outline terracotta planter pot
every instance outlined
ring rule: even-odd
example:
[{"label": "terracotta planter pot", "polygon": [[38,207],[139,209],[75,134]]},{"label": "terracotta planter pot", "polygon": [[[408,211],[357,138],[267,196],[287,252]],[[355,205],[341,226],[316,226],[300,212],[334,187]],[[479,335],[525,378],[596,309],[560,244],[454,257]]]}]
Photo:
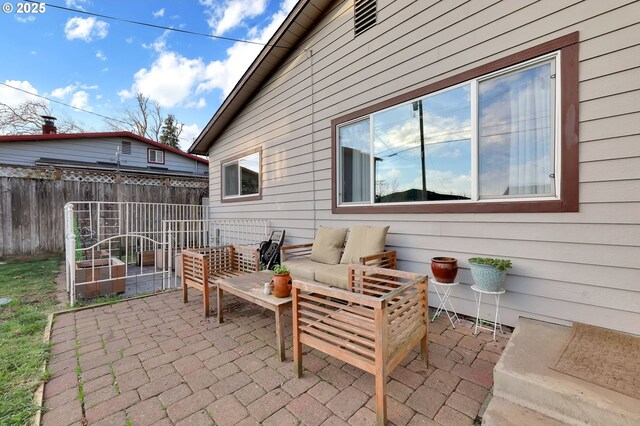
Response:
[{"label": "terracotta planter pot", "polygon": [[458,272],[457,259],[449,257],[435,257],[431,259],[431,269],[435,280],[442,283],[452,283],[454,282]]},{"label": "terracotta planter pot", "polygon": [[274,274],[270,285],[272,293],[275,297],[282,298],[288,297],[290,295],[292,286],[292,281],[291,277],[289,273],[285,274]]}]

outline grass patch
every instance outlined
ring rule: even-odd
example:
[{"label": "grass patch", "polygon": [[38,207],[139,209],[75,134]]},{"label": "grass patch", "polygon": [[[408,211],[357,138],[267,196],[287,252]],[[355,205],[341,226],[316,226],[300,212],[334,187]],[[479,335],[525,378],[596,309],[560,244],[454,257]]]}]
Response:
[{"label": "grass patch", "polygon": [[53,311],[55,306],[55,281],[61,259],[48,259],[44,260],[12,261],[0,266],[0,297],[13,299],[12,303],[0,307],[0,425],[26,425],[38,408],[34,403],[33,394],[38,385],[48,377],[48,373],[42,371],[42,365],[49,355],[49,347],[42,340],[48,313]]},{"label": "grass patch", "polygon": [[[93,305],[104,304],[114,304],[123,300],[125,297],[124,295],[113,294],[100,296],[94,298],[88,299],[79,298],[76,300],[74,308],[84,307]],[[69,304],[67,308],[72,308]]]}]

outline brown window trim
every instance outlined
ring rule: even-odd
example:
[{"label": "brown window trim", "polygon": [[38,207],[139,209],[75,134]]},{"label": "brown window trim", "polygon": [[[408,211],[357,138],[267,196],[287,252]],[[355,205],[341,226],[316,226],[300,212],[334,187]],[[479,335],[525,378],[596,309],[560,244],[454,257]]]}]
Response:
[{"label": "brown window trim", "polygon": [[[164,165],[166,161],[166,154],[164,150],[152,148],[147,148],[147,160],[148,164],[160,164]],[[163,153],[162,156],[163,161],[162,162],[152,161],[150,159],[150,153],[152,150],[155,151],[159,151]]]},{"label": "brown window trim", "polygon": [[[453,76],[331,120],[332,160],[331,164],[332,182],[332,213],[337,214],[390,213],[482,213],[579,212],[579,171],[578,145],[579,141],[578,53],[579,31],[566,35]],[[559,50],[560,52],[561,86],[560,123],[562,131],[560,140],[561,152],[561,179],[559,200],[539,201],[489,201],[466,203],[419,204],[388,205],[374,204],[362,206],[338,206],[337,193],[337,127],[341,124],[446,88],[526,61]]]},{"label": "brown window trim", "polygon": [[[262,178],[262,147],[258,147],[225,159],[220,162],[220,176],[221,184],[220,199],[221,203],[229,203],[262,200],[262,187],[263,183]],[[255,153],[259,153],[259,194],[243,196],[238,196],[230,198],[224,198],[224,191],[223,170],[225,164],[239,159]]]}]

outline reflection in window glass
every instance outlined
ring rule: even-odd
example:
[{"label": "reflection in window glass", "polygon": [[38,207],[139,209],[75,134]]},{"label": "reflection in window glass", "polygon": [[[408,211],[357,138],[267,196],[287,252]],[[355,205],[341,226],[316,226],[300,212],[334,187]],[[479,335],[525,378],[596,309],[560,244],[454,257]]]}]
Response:
[{"label": "reflection in window glass", "polygon": [[238,163],[234,163],[224,166],[224,196],[238,196]]},{"label": "reflection in window glass", "polygon": [[555,73],[553,61],[513,73],[496,77],[479,83],[479,190],[481,198],[495,198],[511,196],[521,197],[547,195],[555,195],[553,178],[554,162],[554,94],[555,80],[551,76]]},{"label": "reflection in window glass", "polygon": [[256,152],[239,160],[241,179],[241,195],[259,194],[259,153]]},{"label": "reflection in window glass", "polygon": [[471,199],[471,126],[470,89],[468,84],[460,87],[442,92],[417,101],[374,114],[374,149],[375,199],[376,203],[419,201],[427,201]]},{"label": "reflection in window glass", "polygon": [[340,174],[342,182],[341,202],[346,203],[370,202],[370,140],[369,119],[339,127],[338,132],[339,147],[340,153]]}]

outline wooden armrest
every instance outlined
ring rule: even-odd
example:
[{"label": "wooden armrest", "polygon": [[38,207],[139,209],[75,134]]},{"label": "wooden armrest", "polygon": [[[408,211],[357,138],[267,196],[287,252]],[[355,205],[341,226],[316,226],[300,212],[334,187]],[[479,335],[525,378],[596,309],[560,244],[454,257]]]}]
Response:
[{"label": "wooden armrest", "polygon": [[388,251],[377,254],[361,257],[358,262],[362,265],[378,266],[390,269],[396,269],[396,250],[392,251]]},{"label": "wooden armrest", "polygon": [[349,303],[353,303],[374,308],[381,308],[382,302],[379,298],[352,292],[339,288],[327,286],[328,285],[318,284],[306,281],[297,280],[293,280],[293,287],[306,292],[326,296]]},{"label": "wooden armrest", "polygon": [[296,249],[312,247],[313,245],[313,243],[305,243],[307,244],[291,245],[287,246],[283,246],[281,247],[281,251],[286,251]]},{"label": "wooden armrest", "polygon": [[281,256],[281,261],[285,262],[288,253],[291,257],[300,257],[304,256],[305,257],[310,255],[313,243],[307,243],[303,244],[284,246],[282,247],[280,252]]}]

